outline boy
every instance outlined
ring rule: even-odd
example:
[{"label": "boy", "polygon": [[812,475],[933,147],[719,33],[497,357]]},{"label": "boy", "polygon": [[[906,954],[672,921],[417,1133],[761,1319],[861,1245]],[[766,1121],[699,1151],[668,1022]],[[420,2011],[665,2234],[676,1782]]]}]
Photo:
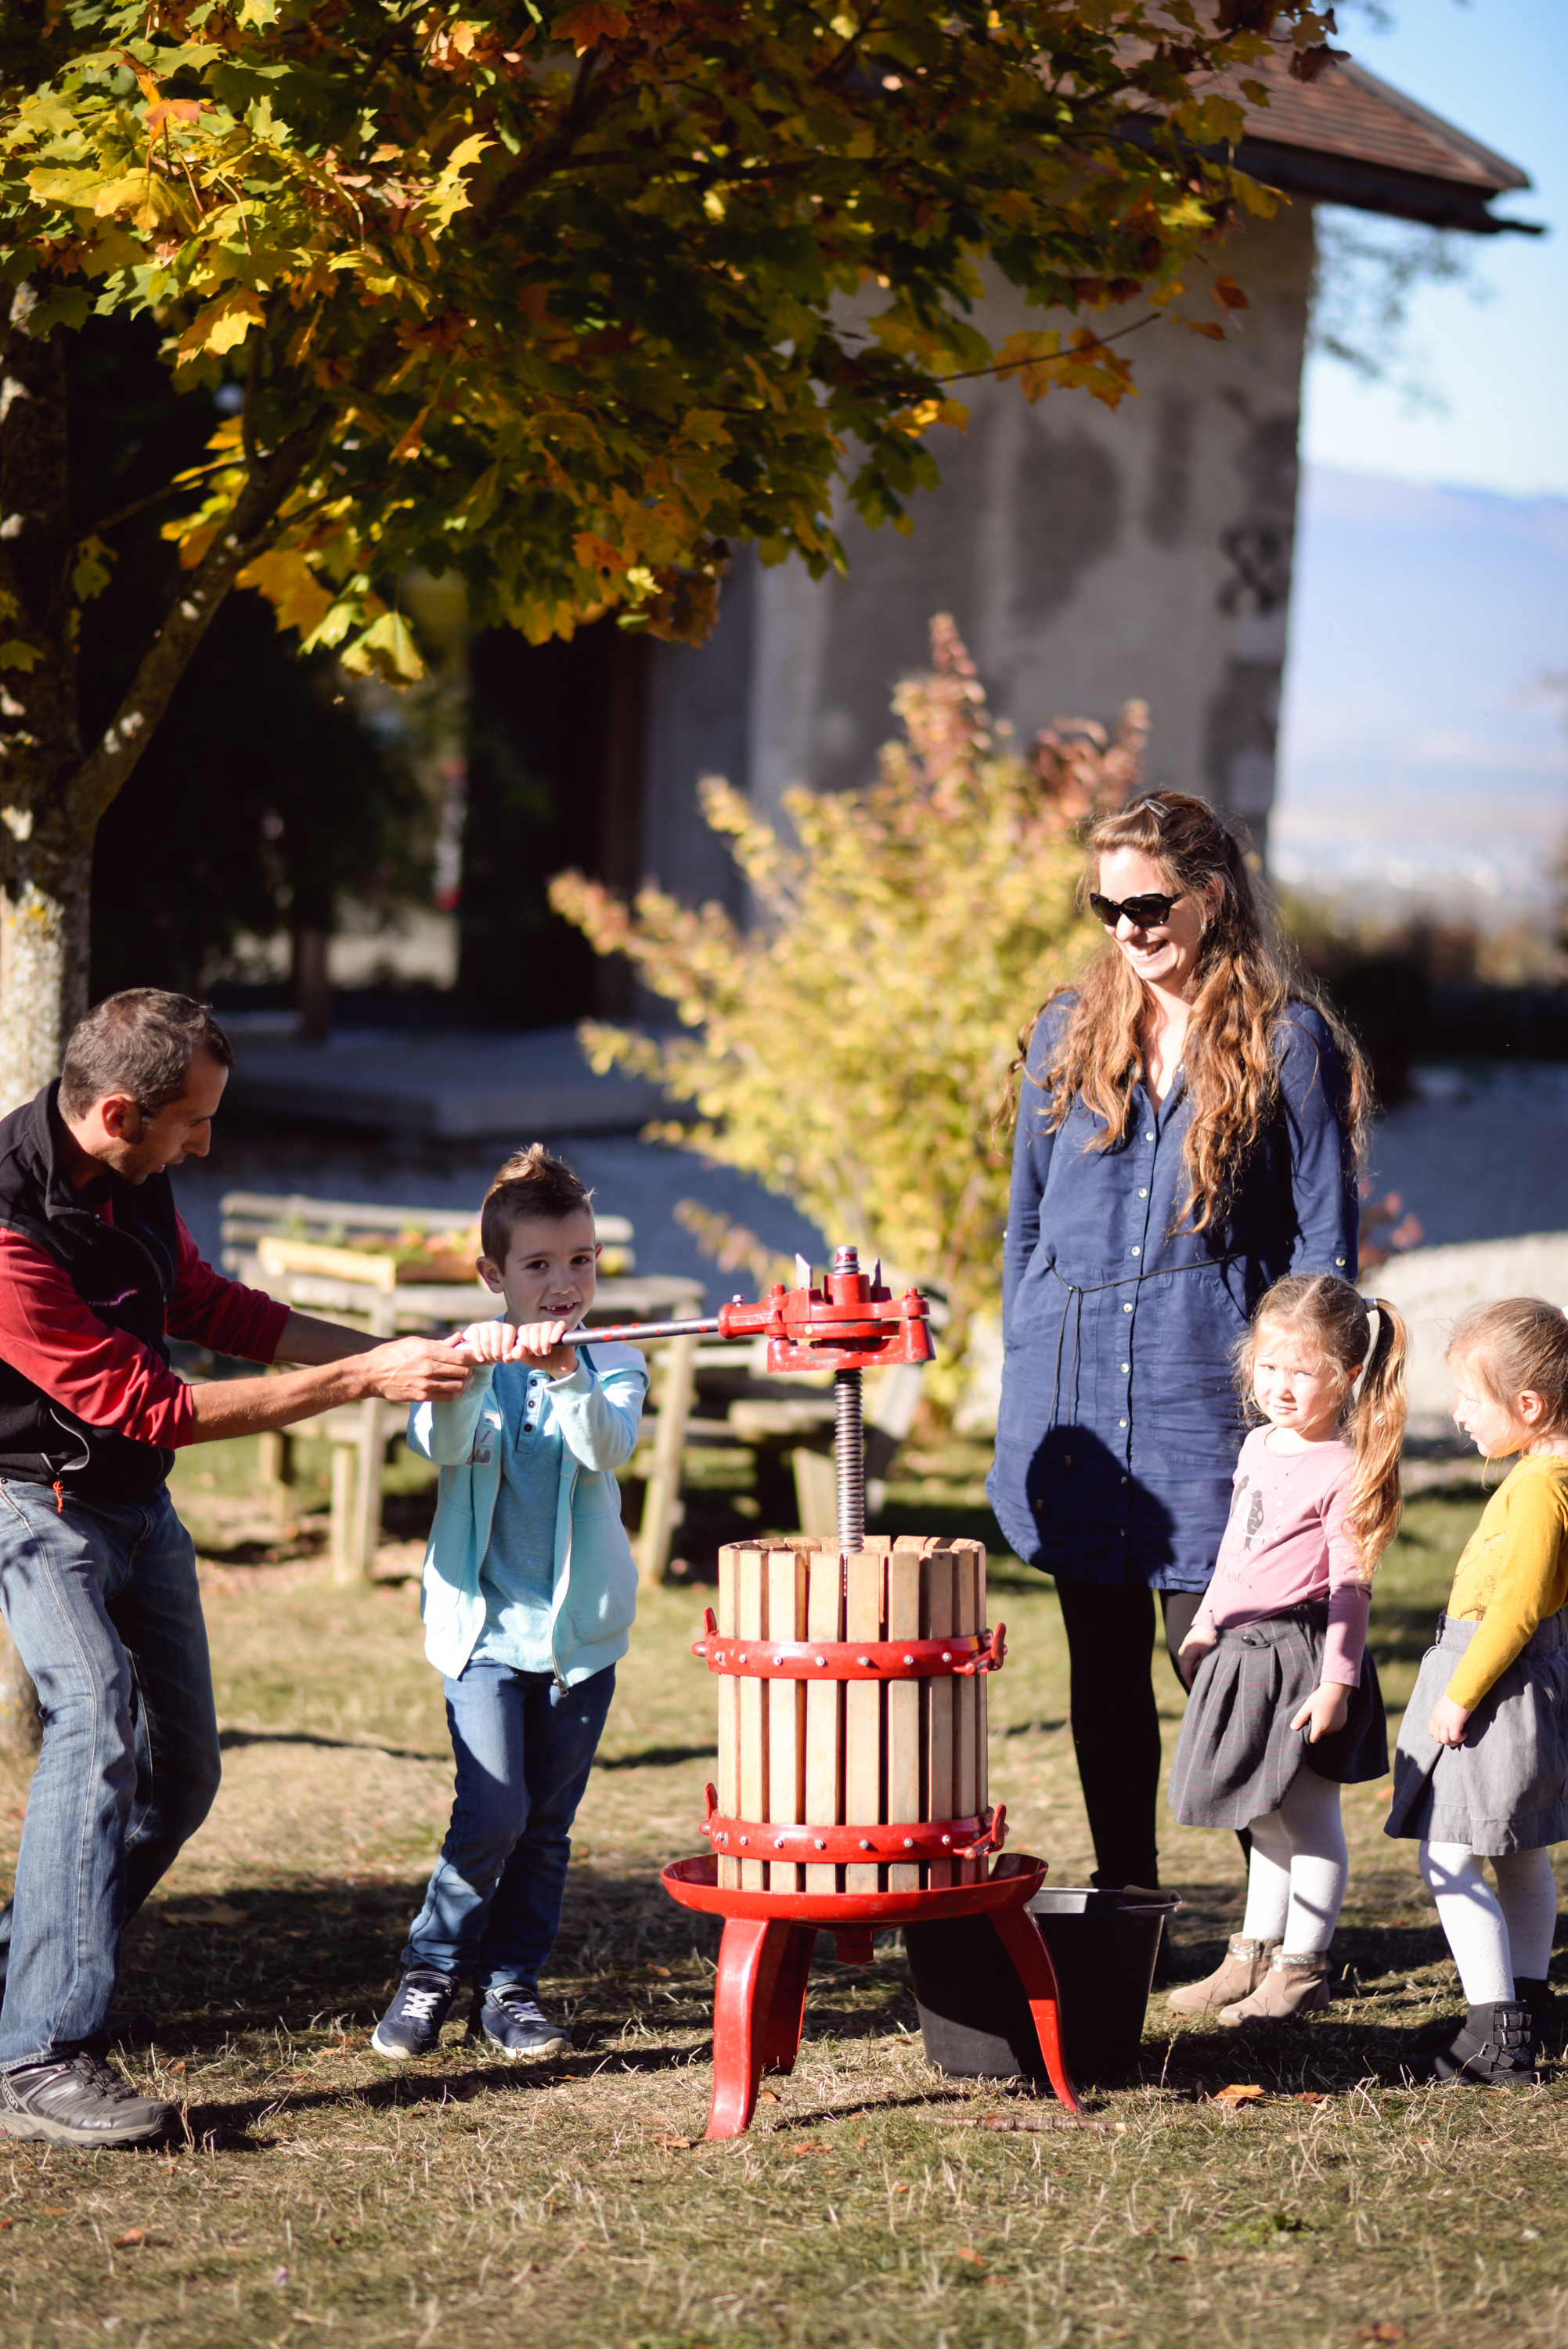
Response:
[{"label": "boy", "polygon": [[504,1319],[471,1325],[453,1344],[477,1371],[461,1398],[413,1408],[409,1446],[441,1465],[438,1507],[425,1563],[422,1600],[428,1657],[443,1674],[458,1775],[450,1827],[401,1960],[403,1979],[370,2044],[397,2061],[431,2053],[464,1981],[476,1986],[469,2029],[511,2058],[543,2055],[571,2044],[538,2004],[538,1976],[559,1930],[573,1819],[584,1789],[635,1611],[636,1572],[621,1520],[614,1473],[635,1447],[648,1371],[634,1348],[566,1343],[594,1296],[598,1251],[588,1191],[566,1165],[536,1143],[502,1164],[482,1203],[480,1276],[506,1301]]}]

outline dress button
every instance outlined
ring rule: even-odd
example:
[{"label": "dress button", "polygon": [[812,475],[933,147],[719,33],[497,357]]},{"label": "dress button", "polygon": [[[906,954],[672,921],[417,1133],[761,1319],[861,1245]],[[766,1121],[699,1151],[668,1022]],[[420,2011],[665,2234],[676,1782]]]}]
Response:
[{"label": "dress button", "polygon": [[1120,1480],[1122,1485],[1125,1486],[1129,1485],[1130,1479],[1129,1475],[1123,1475]]},{"label": "dress button", "polygon": [[1130,1363],[1124,1361],[1119,1366],[1122,1374],[1130,1374]]},{"label": "dress button", "polygon": [[1122,1429],[1126,1429],[1129,1423],[1127,1419],[1124,1417],[1119,1420],[1119,1426]]},{"label": "dress button", "polygon": [[1150,1130],[1145,1134],[1145,1139],[1150,1142],[1153,1142],[1156,1138],[1154,1130]]},{"label": "dress button", "polygon": [[1146,1198],[1148,1195],[1147,1187],[1140,1187],[1138,1193],[1139,1198]]},{"label": "dress button", "polygon": [[1124,1302],[1123,1309],[1124,1312],[1128,1314],[1131,1314],[1134,1309],[1130,1302]]},{"label": "dress button", "polygon": [[1137,1257],[1140,1256],[1140,1248],[1137,1246],[1133,1246],[1130,1250],[1130,1253],[1133,1257]]}]

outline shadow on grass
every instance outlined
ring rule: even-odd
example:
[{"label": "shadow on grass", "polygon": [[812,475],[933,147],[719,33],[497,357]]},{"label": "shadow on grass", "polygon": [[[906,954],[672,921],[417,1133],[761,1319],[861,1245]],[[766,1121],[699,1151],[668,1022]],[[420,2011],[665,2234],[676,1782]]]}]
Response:
[{"label": "shadow on grass", "polygon": [[1381,1668],[1394,1662],[1418,1664],[1434,1642],[1437,1617],[1430,1604],[1417,1606],[1392,1603],[1379,1595],[1367,1641],[1377,1663]]},{"label": "shadow on grass", "polygon": [[593,1768],[608,1771],[618,1771],[640,1768],[674,1766],[696,1760],[717,1759],[717,1745],[711,1742],[700,1744],[656,1746],[620,1754],[595,1756]]},{"label": "shadow on grass", "polygon": [[366,1752],[387,1758],[426,1762],[450,1761],[449,1749],[407,1749],[386,1744],[373,1739],[343,1738],[296,1729],[263,1731],[230,1728],[220,1731],[219,1746],[223,1752],[258,1745],[294,1745],[330,1750]]}]

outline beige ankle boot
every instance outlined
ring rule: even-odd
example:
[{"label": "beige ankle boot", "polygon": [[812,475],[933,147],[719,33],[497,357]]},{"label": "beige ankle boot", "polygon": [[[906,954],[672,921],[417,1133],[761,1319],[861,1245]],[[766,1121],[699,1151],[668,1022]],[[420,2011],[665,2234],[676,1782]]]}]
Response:
[{"label": "beige ankle boot", "polygon": [[1264,1977],[1272,1958],[1281,1946],[1278,1941],[1238,1937],[1232,1938],[1221,1965],[1212,1975],[1198,1982],[1184,1985],[1168,1994],[1168,2005],[1176,2014],[1208,2015],[1248,1996]]},{"label": "beige ankle boot", "polygon": [[1251,1993],[1222,2008],[1216,2018],[1222,2025],[1233,2028],[1256,2020],[1285,2021],[1330,2007],[1333,2002],[1326,1984],[1330,1963],[1326,1953],[1290,1955],[1276,1946],[1268,1971]]}]

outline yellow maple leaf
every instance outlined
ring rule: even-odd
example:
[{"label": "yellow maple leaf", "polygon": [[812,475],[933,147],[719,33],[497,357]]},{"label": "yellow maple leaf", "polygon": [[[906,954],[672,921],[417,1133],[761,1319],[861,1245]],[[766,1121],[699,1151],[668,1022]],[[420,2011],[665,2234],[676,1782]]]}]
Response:
[{"label": "yellow maple leaf", "polygon": [[177,347],[177,366],[186,364],[204,352],[223,353],[243,342],[253,326],[265,323],[265,310],[258,295],[249,288],[235,287],[203,308],[181,337]]},{"label": "yellow maple leaf", "polygon": [[280,627],[297,629],[303,637],[316,627],[330,608],[334,598],[315,575],[304,555],[294,548],[272,549],[256,558],[237,575],[236,585],[255,588],[273,605]]}]

